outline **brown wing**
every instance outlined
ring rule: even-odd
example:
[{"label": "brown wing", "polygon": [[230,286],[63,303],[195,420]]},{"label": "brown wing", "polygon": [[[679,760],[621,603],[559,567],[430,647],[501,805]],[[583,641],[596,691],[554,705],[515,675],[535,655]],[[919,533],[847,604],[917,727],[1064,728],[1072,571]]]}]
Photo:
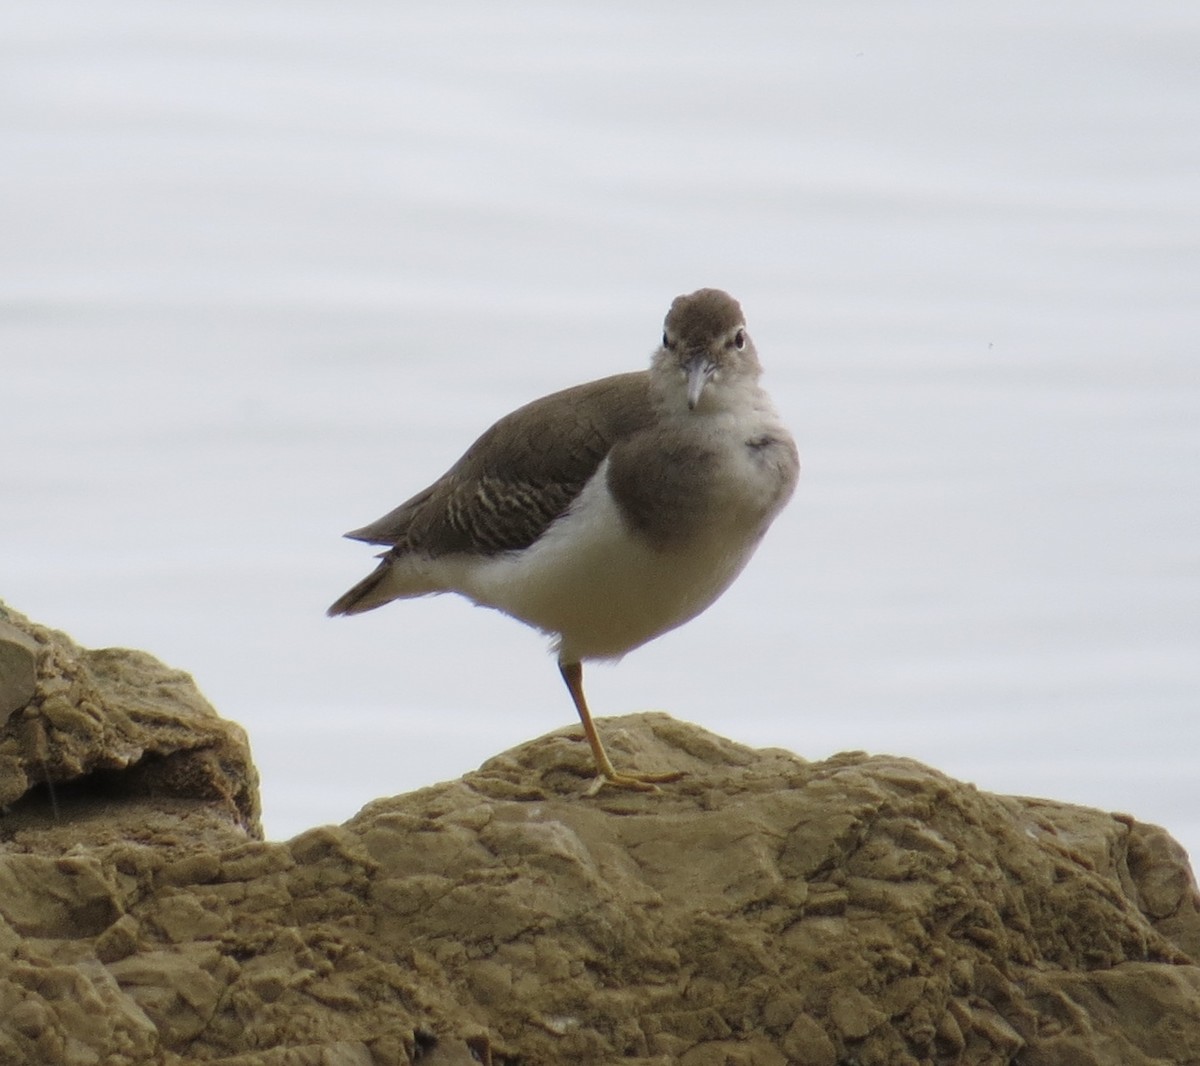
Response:
[{"label": "brown wing", "polygon": [[491,554],[522,549],[533,543],[570,505],[615,443],[649,425],[652,415],[646,371],[614,376],[545,396],[505,416],[482,435],[440,480],[376,521],[345,535],[370,543],[390,545],[395,553],[418,552],[432,556],[461,552]]}]

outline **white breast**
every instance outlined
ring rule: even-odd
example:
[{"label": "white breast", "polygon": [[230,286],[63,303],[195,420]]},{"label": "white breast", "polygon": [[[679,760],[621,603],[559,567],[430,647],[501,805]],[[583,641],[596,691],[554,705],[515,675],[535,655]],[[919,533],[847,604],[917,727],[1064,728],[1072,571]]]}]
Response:
[{"label": "white breast", "polygon": [[448,584],[481,605],[496,607],[555,637],[560,661],[615,658],[696,616],[714,601],[744,567],[761,537],[762,529],[747,530],[741,522],[715,521],[704,535],[668,552],[659,551],[629,531],[606,487],[606,463],[599,468],[570,509],[536,544],[522,552],[462,562]]}]

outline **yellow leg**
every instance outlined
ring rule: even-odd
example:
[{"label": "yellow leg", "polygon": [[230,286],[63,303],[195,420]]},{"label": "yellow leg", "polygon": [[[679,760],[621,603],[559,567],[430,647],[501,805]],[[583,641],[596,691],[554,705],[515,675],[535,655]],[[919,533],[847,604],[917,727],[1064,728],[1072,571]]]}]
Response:
[{"label": "yellow leg", "polygon": [[594,794],[606,784],[615,787],[638,791],[658,791],[655,783],[675,781],[684,776],[682,772],[675,772],[656,774],[639,774],[617,772],[607,755],[591,717],[583,690],[582,677],[582,666],[581,662],[565,663],[559,662],[560,671],[570,693],[582,723],[585,735],[591,749],[599,775],[587,794]]}]

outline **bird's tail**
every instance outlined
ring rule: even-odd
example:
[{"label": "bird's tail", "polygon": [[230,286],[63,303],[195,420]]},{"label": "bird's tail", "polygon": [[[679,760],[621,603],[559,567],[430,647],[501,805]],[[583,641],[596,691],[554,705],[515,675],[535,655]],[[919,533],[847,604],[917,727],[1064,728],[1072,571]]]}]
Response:
[{"label": "bird's tail", "polygon": [[325,612],[330,616],[359,614],[371,610],[396,598],[396,592],[388,588],[392,565],[392,560],[385,556],[374,571],[355,585],[340,597]]}]

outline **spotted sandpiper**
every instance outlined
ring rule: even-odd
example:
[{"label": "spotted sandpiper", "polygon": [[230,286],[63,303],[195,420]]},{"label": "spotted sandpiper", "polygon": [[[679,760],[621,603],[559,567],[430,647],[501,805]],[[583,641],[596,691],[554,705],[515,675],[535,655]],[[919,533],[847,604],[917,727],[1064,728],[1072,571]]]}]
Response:
[{"label": "spotted sandpiper", "polygon": [[693,618],[711,604],[735,579],[794,490],[799,470],[798,450],[758,381],[762,370],[739,303],[722,290],[704,289],[674,299],[649,370],[616,375],[544,396],[501,418],[437,481],[378,520],[345,536],[388,547],[375,570],[337,600],[327,611],[331,615],[362,613],[397,599],[451,591],[503,612],[551,636],[561,673],[574,702],[599,773],[595,783],[645,791],[683,775],[628,773],[613,768],[592,720],[581,683],[583,660],[614,659]]}]

